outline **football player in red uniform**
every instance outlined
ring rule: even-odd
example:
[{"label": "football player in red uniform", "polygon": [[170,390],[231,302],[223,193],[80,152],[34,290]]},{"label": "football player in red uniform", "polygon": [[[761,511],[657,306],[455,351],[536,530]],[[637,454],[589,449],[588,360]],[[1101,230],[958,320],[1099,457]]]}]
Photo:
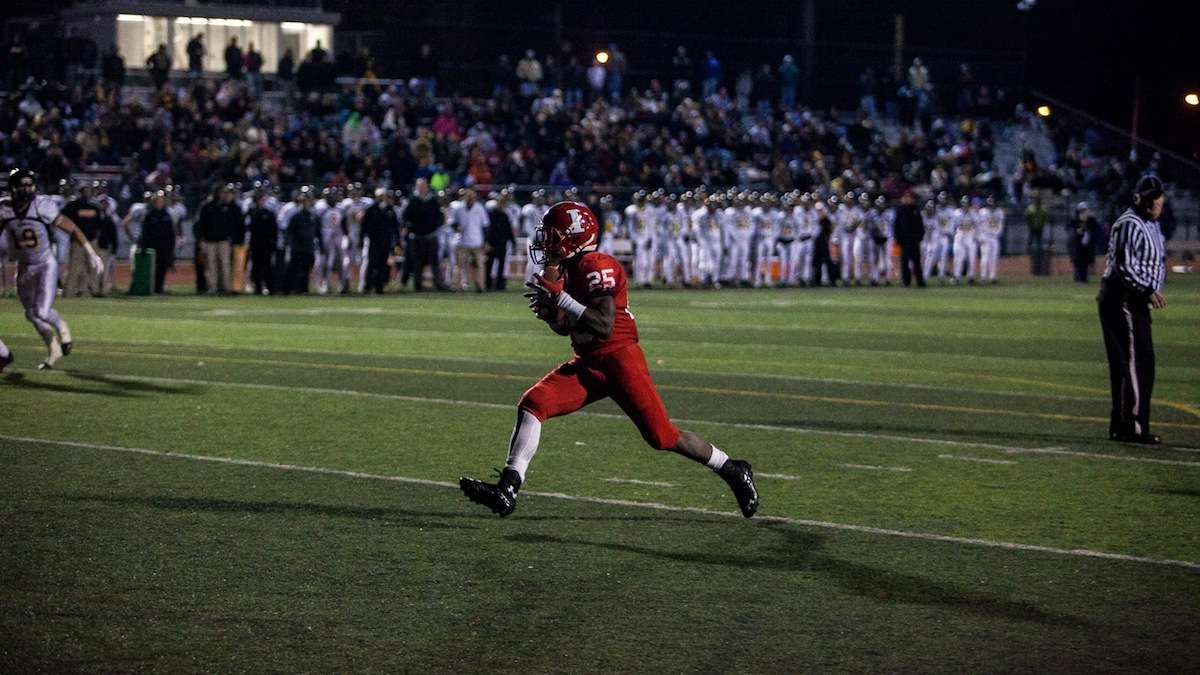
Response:
[{"label": "football player in red uniform", "polygon": [[759,505],[750,463],[730,457],[696,433],[678,429],[670,420],[653,382],[638,340],[637,326],[628,306],[628,282],[622,265],[614,257],[597,251],[599,228],[595,214],[581,202],[565,201],[553,205],[545,214],[529,250],[544,271],[527,284],[531,310],[558,334],[570,336],[576,356],[553,370],[525,392],[519,402],[506,465],[495,485],[463,476],[459,485],[469,500],[484,505],[502,517],[512,513],[529,464],[538,447],[542,423],[548,419],[572,413],[599,399],[611,397],[632,420],[647,443],[654,449],[672,451],[709,466],[730,485],[744,517],[753,517]]}]

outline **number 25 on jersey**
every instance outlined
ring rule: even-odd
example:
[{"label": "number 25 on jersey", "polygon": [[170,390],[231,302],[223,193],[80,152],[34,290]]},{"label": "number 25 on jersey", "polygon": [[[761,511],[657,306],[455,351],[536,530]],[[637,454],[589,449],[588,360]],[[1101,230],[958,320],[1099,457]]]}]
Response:
[{"label": "number 25 on jersey", "polygon": [[610,267],[605,269],[589,272],[587,276],[589,283],[589,291],[595,291],[614,288],[616,284],[614,276],[614,270]]}]

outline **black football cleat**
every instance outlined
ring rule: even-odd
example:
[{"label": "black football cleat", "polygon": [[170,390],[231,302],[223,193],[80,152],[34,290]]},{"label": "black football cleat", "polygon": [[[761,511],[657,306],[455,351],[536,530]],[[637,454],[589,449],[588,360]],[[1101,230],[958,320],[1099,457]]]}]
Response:
[{"label": "black football cleat", "polygon": [[14,355],[10,352],[6,355],[0,358],[0,372],[4,371],[6,367],[13,363],[14,359]]},{"label": "black football cleat", "polygon": [[751,464],[745,460],[728,459],[718,473],[731,488],[738,502],[742,515],[747,518],[754,516],[759,506],[758,492],[754,483]]},{"label": "black football cleat", "polygon": [[61,344],[63,356],[69,356],[73,348],[73,342],[65,342]]},{"label": "black football cleat", "polygon": [[516,471],[510,468],[506,468],[500,472],[499,481],[496,485],[467,477],[460,477],[460,488],[470,501],[486,506],[501,517],[509,516],[515,509],[517,493],[521,485],[521,478]]},{"label": "black football cleat", "polygon": [[1162,443],[1161,438],[1157,435],[1149,433],[1130,433],[1114,432],[1110,434],[1110,440],[1126,443],[1131,443],[1149,445],[1158,445]]}]

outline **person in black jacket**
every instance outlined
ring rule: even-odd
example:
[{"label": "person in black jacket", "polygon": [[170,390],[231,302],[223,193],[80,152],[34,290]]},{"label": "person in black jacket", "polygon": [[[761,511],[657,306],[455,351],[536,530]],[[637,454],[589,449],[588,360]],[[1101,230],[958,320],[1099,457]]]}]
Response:
[{"label": "person in black jacket", "polygon": [[822,273],[823,269],[830,286],[836,286],[840,276],[838,268],[830,252],[830,240],[834,229],[834,225],[823,202],[818,201],[815,206],[818,216],[818,224],[817,233],[814,239],[812,258],[812,286],[817,287],[822,286]]},{"label": "person in black jacket", "polygon": [[918,287],[926,287],[920,256],[920,248],[925,232],[924,222],[915,203],[915,199],[911,191],[906,191],[902,196],[900,202],[895,211],[894,230],[894,237],[900,248],[900,259],[902,282],[906,287],[911,285],[913,275]]},{"label": "person in black jacket", "polygon": [[152,195],[142,222],[142,230],[138,245],[140,249],[155,250],[154,293],[165,294],[165,277],[167,272],[173,265],[176,242],[178,234],[177,227],[166,207],[166,199],[164,191],[157,191]]},{"label": "person in black jacket", "polygon": [[367,267],[364,292],[373,291],[381,295],[389,279],[388,257],[395,243],[399,241],[400,231],[400,224],[393,207],[391,191],[383,188],[376,189],[374,204],[364,212],[361,223],[362,235],[367,242]]},{"label": "person in black jacket", "polygon": [[485,234],[485,246],[486,258],[485,263],[486,289],[502,291],[506,289],[506,260],[509,247],[515,240],[512,223],[506,212],[505,208],[511,200],[511,196],[506,189],[498,195],[489,212],[489,224]]},{"label": "person in black jacket", "polygon": [[276,291],[273,264],[278,231],[278,225],[275,213],[265,206],[270,195],[265,191],[259,191],[255,199],[255,203],[247,217],[250,239],[249,248],[251,263],[251,277],[255,294],[268,295]]},{"label": "person in black jacket", "polygon": [[438,230],[443,223],[443,214],[436,196],[431,192],[427,179],[417,179],[415,192],[404,213],[404,225],[410,237],[406,258],[406,271],[401,280],[402,286],[407,280],[406,276],[413,276],[414,291],[422,291],[424,271],[426,267],[432,268],[433,278],[436,287],[441,291],[449,290],[441,277],[438,262]]},{"label": "person in black jacket", "polygon": [[1076,206],[1074,216],[1068,226],[1069,234],[1068,244],[1074,269],[1074,281],[1081,283],[1087,283],[1089,270],[1095,259],[1095,251],[1096,233],[1099,229],[1099,225],[1095,218],[1090,215],[1090,209],[1086,202],[1081,202]]},{"label": "person in black jacket", "polygon": [[97,296],[103,297],[111,293],[115,276],[117,255],[119,243],[117,227],[117,223],[114,216],[107,213],[102,219],[97,242],[96,250],[104,262],[104,270],[99,276]]},{"label": "person in black jacket", "polygon": [[[79,196],[65,205],[62,210],[62,214],[76,224],[94,249],[97,245],[105,214],[102,206],[95,198],[96,183],[90,182],[80,187]],[[76,297],[85,292],[95,294],[98,290],[99,276],[91,269],[85,249],[73,239],[69,251],[67,273],[63,282],[64,297]]]},{"label": "person in black jacket", "polygon": [[300,208],[289,220],[287,230],[289,257],[286,293],[307,294],[312,269],[315,261],[315,254],[321,248],[320,221],[313,212],[313,197],[311,191],[304,187],[299,198]]},{"label": "person in black jacket", "polygon": [[[232,244],[244,241],[245,225],[244,216],[234,200],[234,188],[232,184],[226,184],[220,187],[215,197],[209,200],[201,207],[194,228],[195,237],[201,248],[208,292],[228,293],[231,289]],[[197,260],[197,273],[199,276],[201,261]],[[198,278],[197,289],[200,293],[200,282]]]}]

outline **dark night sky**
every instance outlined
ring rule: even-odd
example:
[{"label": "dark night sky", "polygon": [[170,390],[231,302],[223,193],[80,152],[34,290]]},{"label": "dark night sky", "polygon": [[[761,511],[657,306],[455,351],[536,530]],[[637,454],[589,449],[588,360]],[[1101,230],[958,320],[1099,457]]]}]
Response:
[{"label": "dark night sky", "polygon": [[[1200,109],[1189,109],[1181,102],[1184,91],[1200,90],[1200,51],[1195,48],[1196,23],[1182,17],[1182,3],[1099,0],[1087,1],[1039,0],[1032,12],[1018,12],[1015,0],[912,0],[905,2],[878,0],[817,0],[817,41],[829,44],[817,52],[835,78],[847,79],[866,62],[887,61],[887,50],[843,48],[834,45],[891,45],[894,14],[905,14],[908,45],[919,51],[924,47],[945,72],[961,59],[977,62],[984,73],[990,63],[1019,79],[1023,53],[1028,55],[1023,75],[1028,88],[1043,90],[1123,128],[1129,128],[1135,79],[1141,79],[1141,134],[1192,156],[1200,143]],[[721,56],[729,63],[761,53],[761,60],[774,62],[801,33],[800,0],[769,0],[737,3],[613,0],[605,2],[567,0],[562,3],[566,35],[585,45],[615,38],[631,55],[631,68],[667,68],[674,43],[687,41],[697,52],[704,41],[686,36],[714,35],[733,42],[728,48],[741,54]],[[458,24],[460,44],[438,46],[444,61],[457,52],[475,63],[491,63],[502,50],[516,55],[518,47],[531,46],[542,52],[552,49],[550,2],[461,0],[451,3],[404,0],[322,0],[326,9],[343,13],[343,28],[364,30],[386,25],[399,42],[417,39],[404,25],[413,22]],[[71,3],[67,0],[3,0],[3,15],[34,14]],[[983,50],[982,56],[965,56],[951,50]],[[641,33],[636,46],[630,30]]]}]

